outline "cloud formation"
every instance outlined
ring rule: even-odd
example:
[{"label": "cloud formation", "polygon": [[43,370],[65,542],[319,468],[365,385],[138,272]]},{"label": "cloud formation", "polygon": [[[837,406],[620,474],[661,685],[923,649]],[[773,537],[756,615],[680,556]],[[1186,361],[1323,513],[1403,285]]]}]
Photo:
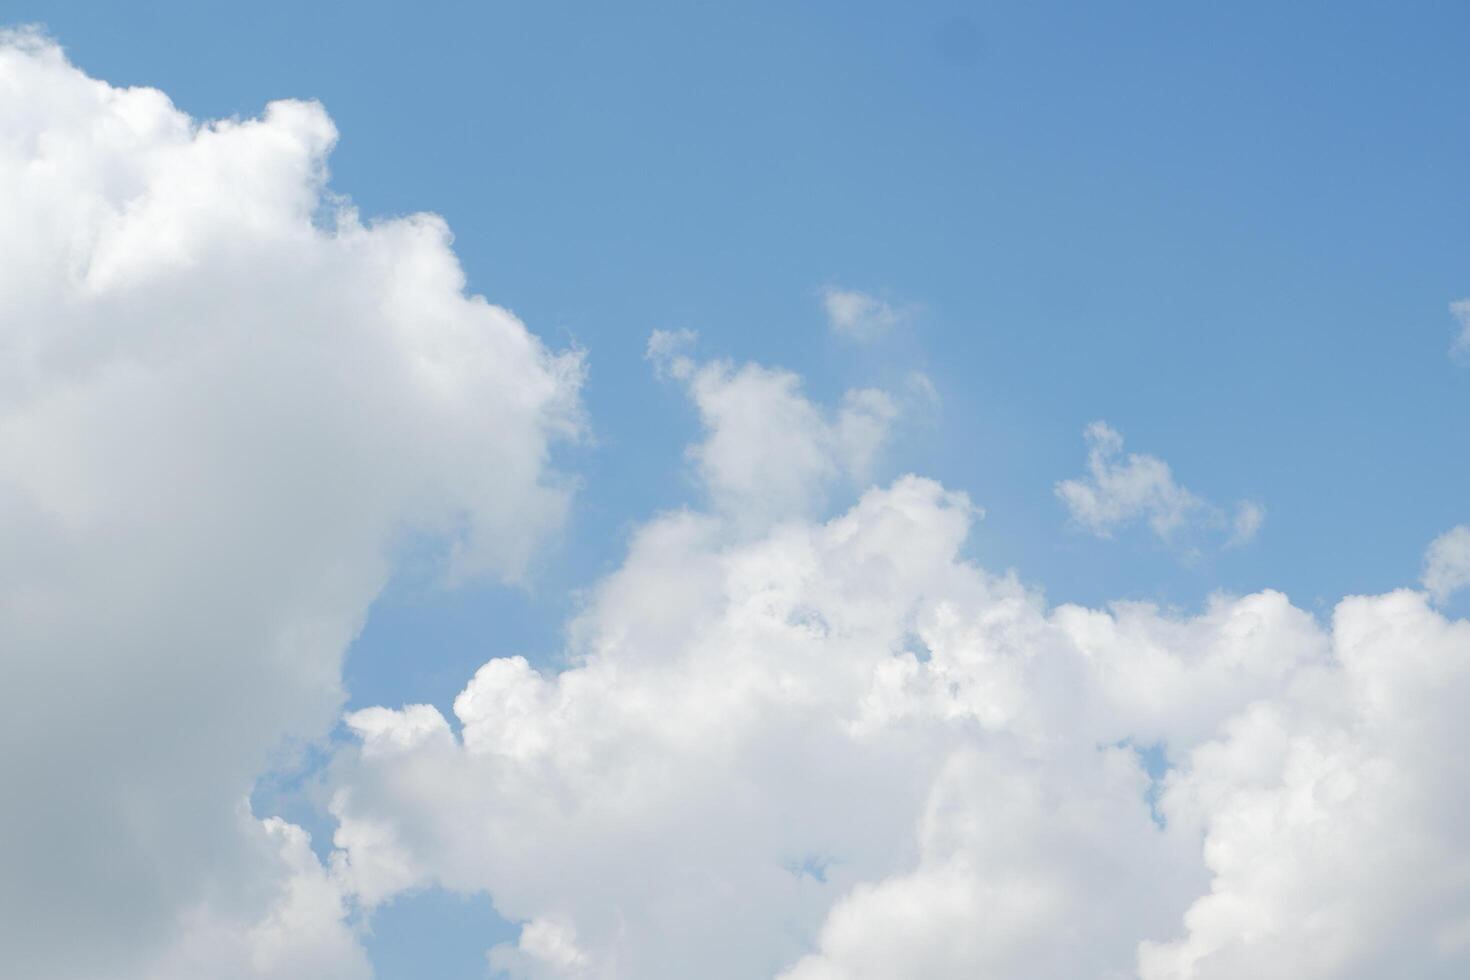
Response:
[{"label": "cloud formation", "polygon": [[[1088,447],[1087,477],[1057,482],[1055,491],[1076,523],[1098,537],[1111,538],[1117,530],[1143,520],[1158,539],[1167,543],[1174,542],[1183,531],[1219,528],[1226,522],[1220,510],[1177,483],[1168,464],[1153,455],[1123,452],[1123,436],[1104,421],[1094,421],[1083,431]],[[1239,546],[1253,539],[1264,521],[1265,509],[1254,501],[1240,501],[1230,526],[1229,546]]]},{"label": "cloud formation", "polygon": [[707,431],[704,439],[687,451],[702,485],[717,510],[750,525],[816,514],[835,487],[865,482],[899,412],[895,399],[879,389],[848,390],[837,410],[828,410],[808,400],[801,392],[801,379],[791,372],[750,363],[737,367],[727,361],[696,362],[689,354],[696,337],[690,332],[654,331],[646,351],[659,374],[684,383]]},{"label": "cloud formation", "polygon": [[365,977],[368,965],[342,921],[340,897],[296,829],[240,810],[258,773],[331,727],[342,701],[339,663],[408,538],[440,541],[447,574],[517,578],[567,508],[568,486],[547,465],[552,444],[579,435],[580,355],[551,353],[508,312],[466,294],[444,221],[426,214],[367,224],[326,190],[326,161],[337,133],[319,104],[275,101],[257,118],[197,123],[152,88],[116,88],[76,70],[53,43],[30,32],[0,35],[0,425],[0,633],[7,671],[0,693],[0,777],[10,796],[0,818],[0,943],[7,975],[32,978]]},{"label": "cloud formation", "polygon": [[830,330],[836,335],[859,342],[872,341],[890,332],[908,321],[912,315],[912,310],[896,306],[861,291],[844,289],[828,285],[820,294]]},{"label": "cloud formation", "polygon": [[344,884],[369,907],[423,886],[489,893],[502,914],[524,924],[519,942],[493,949],[490,961],[509,978],[778,976],[789,980],[1134,977],[1144,980],[1227,980],[1246,975],[1314,980],[1402,975],[1451,978],[1470,965],[1470,847],[1456,830],[1470,815],[1455,745],[1470,729],[1457,705],[1470,691],[1470,624],[1446,621],[1416,591],[1344,600],[1326,625],[1275,592],[1213,599],[1198,615],[1178,616],[1144,603],[1051,607],[1011,576],[995,576],[960,555],[977,510],[964,495],[913,475],[865,492],[851,509],[829,520],[787,519],[737,531],[722,511],[666,513],[637,532],[624,565],[598,587],[570,631],[567,670],[543,674],[521,658],[491,659],[454,702],[458,731],[432,707],[373,708],[348,717],[360,746],[337,760],[332,810],[339,822],[335,865]]},{"label": "cloud formation", "polygon": [[[85,77],[44,39],[12,34],[0,48],[0,522],[1,776],[14,797],[0,815],[0,949],[6,973],[43,978],[366,978],[371,971],[350,919],[421,887],[488,893],[520,935],[488,952],[488,966],[511,978],[661,978],[1161,980],[1459,978],[1470,968],[1470,715],[1470,626],[1431,607],[1470,580],[1470,532],[1458,527],[1430,545],[1422,590],[1345,598],[1324,622],[1275,592],[1215,597],[1191,615],[1139,603],[1052,606],[1012,574],[995,575],[964,551],[979,510],[964,494],[913,474],[862,491],[898,411],[888,393],[859,389],[831,408],[810,400],[790,371],[693,358],[690,335],[654,334],[649,357],[688,393],[705,429],[689,456],[708,506],[653,516],[569,627],[562,671],[497,656],[469,678],[448,719],[428,704],[355,710],[327,775],[336,830],[325,866],[301,829],[243,804],[255,776],[327,730],[341,705],[340,660],[406,540],[439,540],[447,574],[519,578],[568,505],[550,448],[580,433],[580,356],[549,351],[508,312],[468,295],[442,221],[429,215],[365,224],[324,190],[332,123],[314,103],[273,103],[259,119],[198,124],[151,89],[119,89]],[[1166,539],[1207,518],[1243,540],[1260,528],[1259,505],[1241,503],[1231,523],[1101,422],[1089,428],[1089,475],[1056,491],[1099,534],[1139,520]]]}]

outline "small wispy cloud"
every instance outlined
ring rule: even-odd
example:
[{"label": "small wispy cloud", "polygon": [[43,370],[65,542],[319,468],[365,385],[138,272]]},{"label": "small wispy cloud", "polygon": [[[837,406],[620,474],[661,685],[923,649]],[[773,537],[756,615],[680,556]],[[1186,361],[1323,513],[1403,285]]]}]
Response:
[{"label": "small wispy cloud", "polygon": [[[1074,522],[1100,538],[1111,538],[1117,530],[1139,521],[1146,523],[1157,538],[1170,545],[1185,531],[1231,528],[1225,547],[1241,546],[1256,537],[1265,519],[1265,508],[1256,501],[1238,501],[1233,518],[1228,519],[1223,511],[1180,484],[1167,463],[1153,455],[1123,452],[1123,435],[1103,421],[1094,421],[1083,431],[1088,447],[1087,474],[1081,478],[1059,481],[1054,488]],[[1192,547],[1185,550],[1190,554],[1198,553]]]},{"label": "small wispy cloud", "polygon": [[822,302],[830,330],[837,335],[861,342],[871,341],[890,332],[910,320],[914,312],[913,308],[896,306],[867,293],[828,285],[821,292]]},{"label": "small wispy cloud", "polygon": [[1243,500],[1237,503],[1232,526],[1232,534],[1226,546],[1231,547],[1241,546],[1253,540],[1259,531],[1265,519],[1265,508],[1255,501]]},{"label": "small wispy cloud", "polygon": [[697,340],[697,333],[688,329],[668,330],[656,329],[651,333],[645,349],[645,358],[653,365],[656,377],[684,380],[692,374],[696,366],[691,357],[691,352]]},{"label": "small wispy cloud", "polygon": [[1099,537],[1110,537],[1118,527],[1143,519],[1160,539],[1167,539],[1204,505],[1200,499],[1175,481],[1169,466],[1157,457],[1143,454],[1123,454],[1123,437],[1105,422],[1096,420],[1085,429],[1084,436],[1088,445],[1088,474],[1085,478],[1060,481],[1054,488],[1076,522]]},{"label": "small wispy cloud", "polygon": [[1459,325],[1459,331],[1452,345],[1452,353],[1456,355],[1470,354],[1470,299],[1464,299],[1450,303],[1449,310]]}]

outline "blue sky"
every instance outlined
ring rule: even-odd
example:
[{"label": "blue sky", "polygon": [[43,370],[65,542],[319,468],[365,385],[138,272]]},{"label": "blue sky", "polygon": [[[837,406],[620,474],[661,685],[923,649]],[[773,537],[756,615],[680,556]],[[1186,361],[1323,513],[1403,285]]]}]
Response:
[{"label": "blue sky", "polygon": [[[634,530],[662,510],[706,503],[685,451],[702,430],[685,392],[644,357],[651,330],[696,330],[698,356],[784,367],[800,374],[813,402],[834,403],[852,386],[899,390],[920,371],[938,395],[877,459],[874,483],[915,471],[968,494],[984,511],[965,552],[990,570],[1012,569],[1054,603],[1146,599],[1194,612],[1213,594],[1279,589],[1323,620],[1342,595],[1379,593],[1418,581],[1426,544],[1470,515],[1470,456],[1463,451],[1470,387],[1448,304],[1470,294],[1470,115],[1469,8],[1462,4],[868,4],[295,4],[17,2],[5,19],[43,25],[83,70],[114,85],[154,85],[195,118],[254,117],[273,98],[320,99],[342,135],[330,158],[331,186],[370,217],[433,211],[448,221],[471,290],[511,310],[552,347],[585,350],[587,440],[555,449],[557,465],[580,484],[567,518],[520,587],[480,583],[447,590],[407,561],[374,603],[343,667],[349,709],[426,702],[444,711],[485,660],[519,654],[551,669],[561,665],[565,626],[594,584],[619,568]],[[1105,419],[1134,451],[1166,461],[1178,483],[1227,514],[1238,500],[1258,501],[1266,518],[1252,541],[1189,555],[1135,523],[1104,539],[1078,526],[1052,488],[1086,469],[1085,426]],[[488,901],[435,890],[380,909],[368,947],[380,977],[482,976],[485,948],[516,933],[491,919]],[[827,287],[862,291],[905,311],[902,324],[870,343],[852,343],[828,330],[821,296]],[[320,837],[331,828],[310,788],[322,761],[256,792]]]},{"label": "blue sky", "polygon": [[[974,545],[990,566],[1014,566],[1060,601],[1146,596],[1191,606],[1212,589],[1282,588],[1304,603],[1391,587],[1416,576],[1425,542],[1464,517],[1470,460],[1452,451],[1470,404],[1463,368],[1447,356],[1456,329],[1447,305],[1465,293],[1470,97],[1461,51],[1470,15],[1460,4],[1233,5],[1228,9],[939,4],[601,5],[322,4],[245,6],[20,4],[11,20],[43,23],[91,73],[117,83],[157,85],[196,117],[256,114],[273,97],[319,98],[343,133],[331,160],[333,186],[371,216],[430,210],[448,219],[472,288],[509,307],[550,342],[585,346],[592,366],[585,396],[597,440],[570,461],[587,482],[565,541],[526,596],[489,598],[496,619],[531,617],[523,649],[534,654],[563,616],[567,586],[588,582],[617,562],[630,523],[692,499],[679,456],[697,423],[677,392],[657,385],[642,355],[650,329],[695,328],[707,353],[788,366],[820,397],[923,369],[943,398],[934,426],[892,455],[884,469],[921,471],[967,491],[988,510]],[[1050,485],[1080,470],[1083,426],[1105,418],[1138,450],[1166,459],[1182,482],[1206,496],[1261,499],[1270,517],[1253,547],[1188,569],[1142,534],[1104,543],[1070,531]],[[854,350],[825,332],[817,290],[833,283],[920,307],[910,330],[876,350]],[[482,597],[413,595],[404,588],[380,612],[385,632],[402,616],[454,645],[473,635]],[[453,693],[480,650],[420,681],[437,701]]]}]

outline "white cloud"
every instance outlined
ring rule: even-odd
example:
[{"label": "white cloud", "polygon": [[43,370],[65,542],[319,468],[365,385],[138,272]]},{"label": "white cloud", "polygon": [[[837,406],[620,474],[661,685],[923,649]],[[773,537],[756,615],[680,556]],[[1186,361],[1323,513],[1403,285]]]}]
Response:
[{"label": "white cloud", "polygon": [[219,893],[189,907],[182,916],[179,940],[149,964],[147,975],[151,980],[193,980],[202,976],[217,980],[355,980],[372,975],[366,955],[346,922],[347,911],[341,887],[320,865],[303,830],[276,817],[256,822],[242,814],[242,832],[255,843],[264,873],[252,885],[269,887],[262,911],[260,898],[242,902],[228,891],[241,886],[241,878],[232,879]]},{"label": "white cloud", "polygon": [[822,290],[821,297],[829,328],[839,336],[862,342],[875,340],[907,322],[912,316],[912,310],[895,306],[864,292],[829,286]]},{"label": "white cloud", "polygon": [[1056,485],[1056,493],[1067,506],[1072,518],[1098,536],[1108,537],[1119,527],[1143,518],[1159,538],[1167,539],[1205,506],[1200,499],[1175,482],[1169,466],[1157,457],[1141,454],[1122,455],[1123,437],[1103,421],[1090,423],[1084,433],[1088,446],[1088,477],[1080,480],[1063,480]]},{"label": "white cloud", "polygon": [[[1462,977],[1470,966],[1470,761],[1470,623],[1447,620],[1417,591],[1344,599],[1325,624],[1274,592],[1218,598],[1188,617],[1139,603],[1048,607],[1037,594],[960,556],[977,510],[965,496],[913,475],[865,492],[847,512],[821,521],[822,500],[866,475],[896,411],[883,392],[851,392],[836,411],[812,403],[789,372],[692,359],[689,336],[655,335],[649,350],[661,372],[687,387],[707,430],[691,454],[712,506],[651,519],[569,629],[568,669],[544,674],[519,657],[491,659],[454,702],[458,731],[431,705],[358,710],[330,774],[336,850],[324,869],[300,829],[241,807],[253,778],[287,747],[322,734],[341,704],[339,665],[405,534],[437,534],[455,571],[517,577],[567,504],[547,451],[578,432],[579,358],[548,353],[509,313],[467,296],[442,223],[425,215],[365,226],[348,212],[322,228],[324,165],[334,132],[319,106],[278,102],[260,119],[198,126],[152,90],[119,90],[84,77],[43,41],[9,37],[0,54],[0,538],[0,640],[8,671],[0,695],[0,777],[13,793],[0,818],[0,944],[8,973],[43,978],[363,978],[370,970],[346,917],[421,886],[488,892],[522,932],[489,953],[491,966],[518,978],[1063,978],[1367,980],[1381,976]],[[1102,533],[1137,519],[1167,537],[1209,510],[1152,457],[1122,454],[1121,437],[1102,424],[1091,429],[1090,477],[1057,488]],[[1462,527],[1430,546],[1424,587],[1441,598],[1464,581]],[[1241,507],[1234,530],[1258,528],[1260,512]],[[1144,753],[1167,758],[1168,775],[1151,777]]]},{"label": "white cloud", "polygon": [[848,390],[835,412],[810,402],[801,392],[801,379],[791,372],[750,363],[737,367],[726,361],[695,362],[688,352],[695,340],[693,333],[655,331],[648,342],[648,356],[660,375],[681,380],[696,405],[708,434],[688,452],[715,507],[749,524],[807,515],[818,511],[835,485],[865,481],[899,411],[889,394],[876,389]]},{"label": "white cloud", "polygon": [[[907,476],[825,523],[790,519],[736,532],[721,514],[667,513],[639,530],[623,567],[600,585],[570,632],[569,669],[545,675],[518,657],[487,662],[453,705],[461,734],[426,706],[356,713],[348,719],[363,745],[338,760],[336,865],[342,881],[370,904],[425,885],[491,893],[500,912],[527,925],[519,944],[496,949],[494,963],[512,977],[784,977],[788,980],[1131,977],[1195,980],[1253,975],[1312,980],[1398,975],[1458,977],[1469,964],[1470,848],[1458,830],[1470,816],[1456,745],[1470,734],[1458,706],[1470,692],[1470,624],[1447,622],[1412,592],[1345,600],[1327,627],[1277,593],[1215,598],[1200,614],[1179,618],[1147,604],[1050,608],[1010,577],[996,577],[959,557],[975,508],[933,482]],[[1155,748],[1173,765],[1166,779],[1151,779],[1139,751]]]},{"label": "white cloud", "polygon": [[[1084,478],[1059,481],[1054,489],[1075,522],[1100,538],[1111,538],[1117,530],[1143,520],[1161,541],[1176,544],[1184,532],[1196,533],[1220,528],[1227,522],[1221,510],[1177,483],[1168,464],[1155,456],[1135,453],[1123,454],[1123,436],[1104,421],[1094,421],[1083,431],[1088,447],[1088,475]],[[1239,501],[1225,546],[1241,546],[1254,538],[1264,521],[1265,509],[1254,501]]]},{"label": "white cloud", "polygon": [[1426,550],[1422,583],[1436,602],[1443,603],[1456,592],[1470,584],[1470,526],[1461,525],[1454,528],[1435,539]]},{"label": "white cloud", "polygon": [[32,977],[364,976],[367,965],[343,926],[334,886],[291,828],[237,812],[257,773],[332,725],[341,703],[340,659],[390,572],[392,552],[410,535],[442,540],[449,574],[517,577],[567,507],[568,489],[547,466],[550,444],[579,433],[580,357],[548,352],[510,313],[466,294],[444,221],[424,214],[366,225],[323,190],[335,128],[316,103],[273,102],[259,118],[198,124],[155,89],[110,87],[75,70],[54,45],[30,33],[0,39],[0,420],[0,641],[7,663],[0,699],[0,778],[10,793],[0,823],[0,942],[9,975]]},{"label": "white cloud", "polygon": [[577,947],[573,930],[553,921],[538,919],[527,923],[521,928],[518,941],[514,944],[502,944],[492,949],[488,956],[489,966],[500,973],[509,973],[521,976],[550,978],[585,975],[590,964],[587,955]]},{"label": "white cloud", "polygon": [[1457,941],[1470,917],[1470,854],[1462,830],[1470,816],[1470,769],[1460,748],[1470,733],[1470,720],[1461,708],[1470,689],[1470,622],[1447,622],[1427,607],[1419,594],[1405,591],[1383,596],[1345,599],[1334,614],[1333,663],[1233,717],[1214,740],[1195,749],[1187,766],[1170,778],[1161,808],[1181,833],[1203,833],[1203,856],[1212,876],[1210,889],[1191,904],[1177,940],[1146,943],[1139,954],[1142,980],[1222,980],[1243,976],[1364,980],[1389,975],[1442,978],[1462,976],[1470,965],[1466,947]]}]

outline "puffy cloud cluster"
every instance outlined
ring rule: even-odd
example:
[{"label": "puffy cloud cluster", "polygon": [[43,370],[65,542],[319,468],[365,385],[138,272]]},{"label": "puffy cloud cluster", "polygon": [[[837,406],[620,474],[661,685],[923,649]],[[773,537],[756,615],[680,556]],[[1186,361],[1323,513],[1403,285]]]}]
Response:
[{"label": "puffy cloud cluster", "polygon": [[718,513],[665,513],[639,530],[623,567],[602,583],[571,630],[567,669],[545,674],[518,657],[485,664],[454,703],[454,724],[427,705],[361,710],[347,719],[361,746],[336,761],[336,870],[368,907],[424,886],[490,893],[500,913],[524,924],[519,941],[490,951],[491,965],[510,978],[779,976],[788,980],[1017,977],[1188,980],[1461,975],[1470,963],[1470,846],[1457,831],[1470,817],[1470,796],[1455,746],[1470,734],[1459,706],[1470,692],[1470,624],[1446,621],[1416,591],[1345,600],[1327,626],[1274,592],[1215,599],[1193,616],[1132,602],[1101,610],[1049,605],[1010,576],[993,576],[960,555],[976,510],[964,496],[912,475],[868,493],[833,519],[773,521],[755,535]]},{"label": "puffy cloud cluster", "polygon": [[75,69],[54,44],[30,32],[0,36],[0,540],[0,651],[0,774],[8,799],[0,814],[0,973],[28,977],[365,976],[368,966],[341,922],[341,898],[296,829],[240,813],[255,778],[293,744],[325,734],[341,709],[340,662],[408,534],[442,541],[449,575],[520,576],[541,539],[559,524],[569,493],[547,462],[552,443],[579,434],[579,355],[550,353],[510,313],[468,295],[443,221],[425,214],[367,225],[324,189],[334,126],[316,103],[275,102],[260,117],[200,124],[150,88],[114,88]]},{"label": "puffy cloud cluster", "polygon": [[[1088,447],[1088,474],[1086,478],[1060,481],[1054,489],[1074,521],[1099,537],[1110,538],[1117,529],[1142,520],[1161,541],[1172,542],[1186,529],[1219,527],[1225,523],[1223,513],[1175,481],[1169,464],[1151,455],[1131,453],[1123,455],[1123,437],[1104,421],[1094,421],[1083,431]],[[1258,502],[1240,501],[1230,522],[1231,531],[1226,546],[1241,545],[1254,538],[1264,521],[1265,510]]]},{"label": "puffy cloud cluster", "polygon": [[1460,708],[1470,690],[1470,622],[1448,622],[1426,606],[1423,594],[1403,590],[1385,596],[1345,598],[1333,615],[1331,662],[1297,678],[1275,697],[1257,701],[1224,722],[1214,738],[1193,750],[1187,765],[1168,778],[1162,810],[1181,833],[1201,833],[1212,888],[1190,904],[1182,936],[1168,943],[1146,943],[1139,954],[1142,979],[1240,977],[1370,978],[1394,975],[1449,979],[1470,968],[1470,848],[1462,832],[1470,813],[1470,769],[1459,747],[1470,734],[1470,720]]}]

